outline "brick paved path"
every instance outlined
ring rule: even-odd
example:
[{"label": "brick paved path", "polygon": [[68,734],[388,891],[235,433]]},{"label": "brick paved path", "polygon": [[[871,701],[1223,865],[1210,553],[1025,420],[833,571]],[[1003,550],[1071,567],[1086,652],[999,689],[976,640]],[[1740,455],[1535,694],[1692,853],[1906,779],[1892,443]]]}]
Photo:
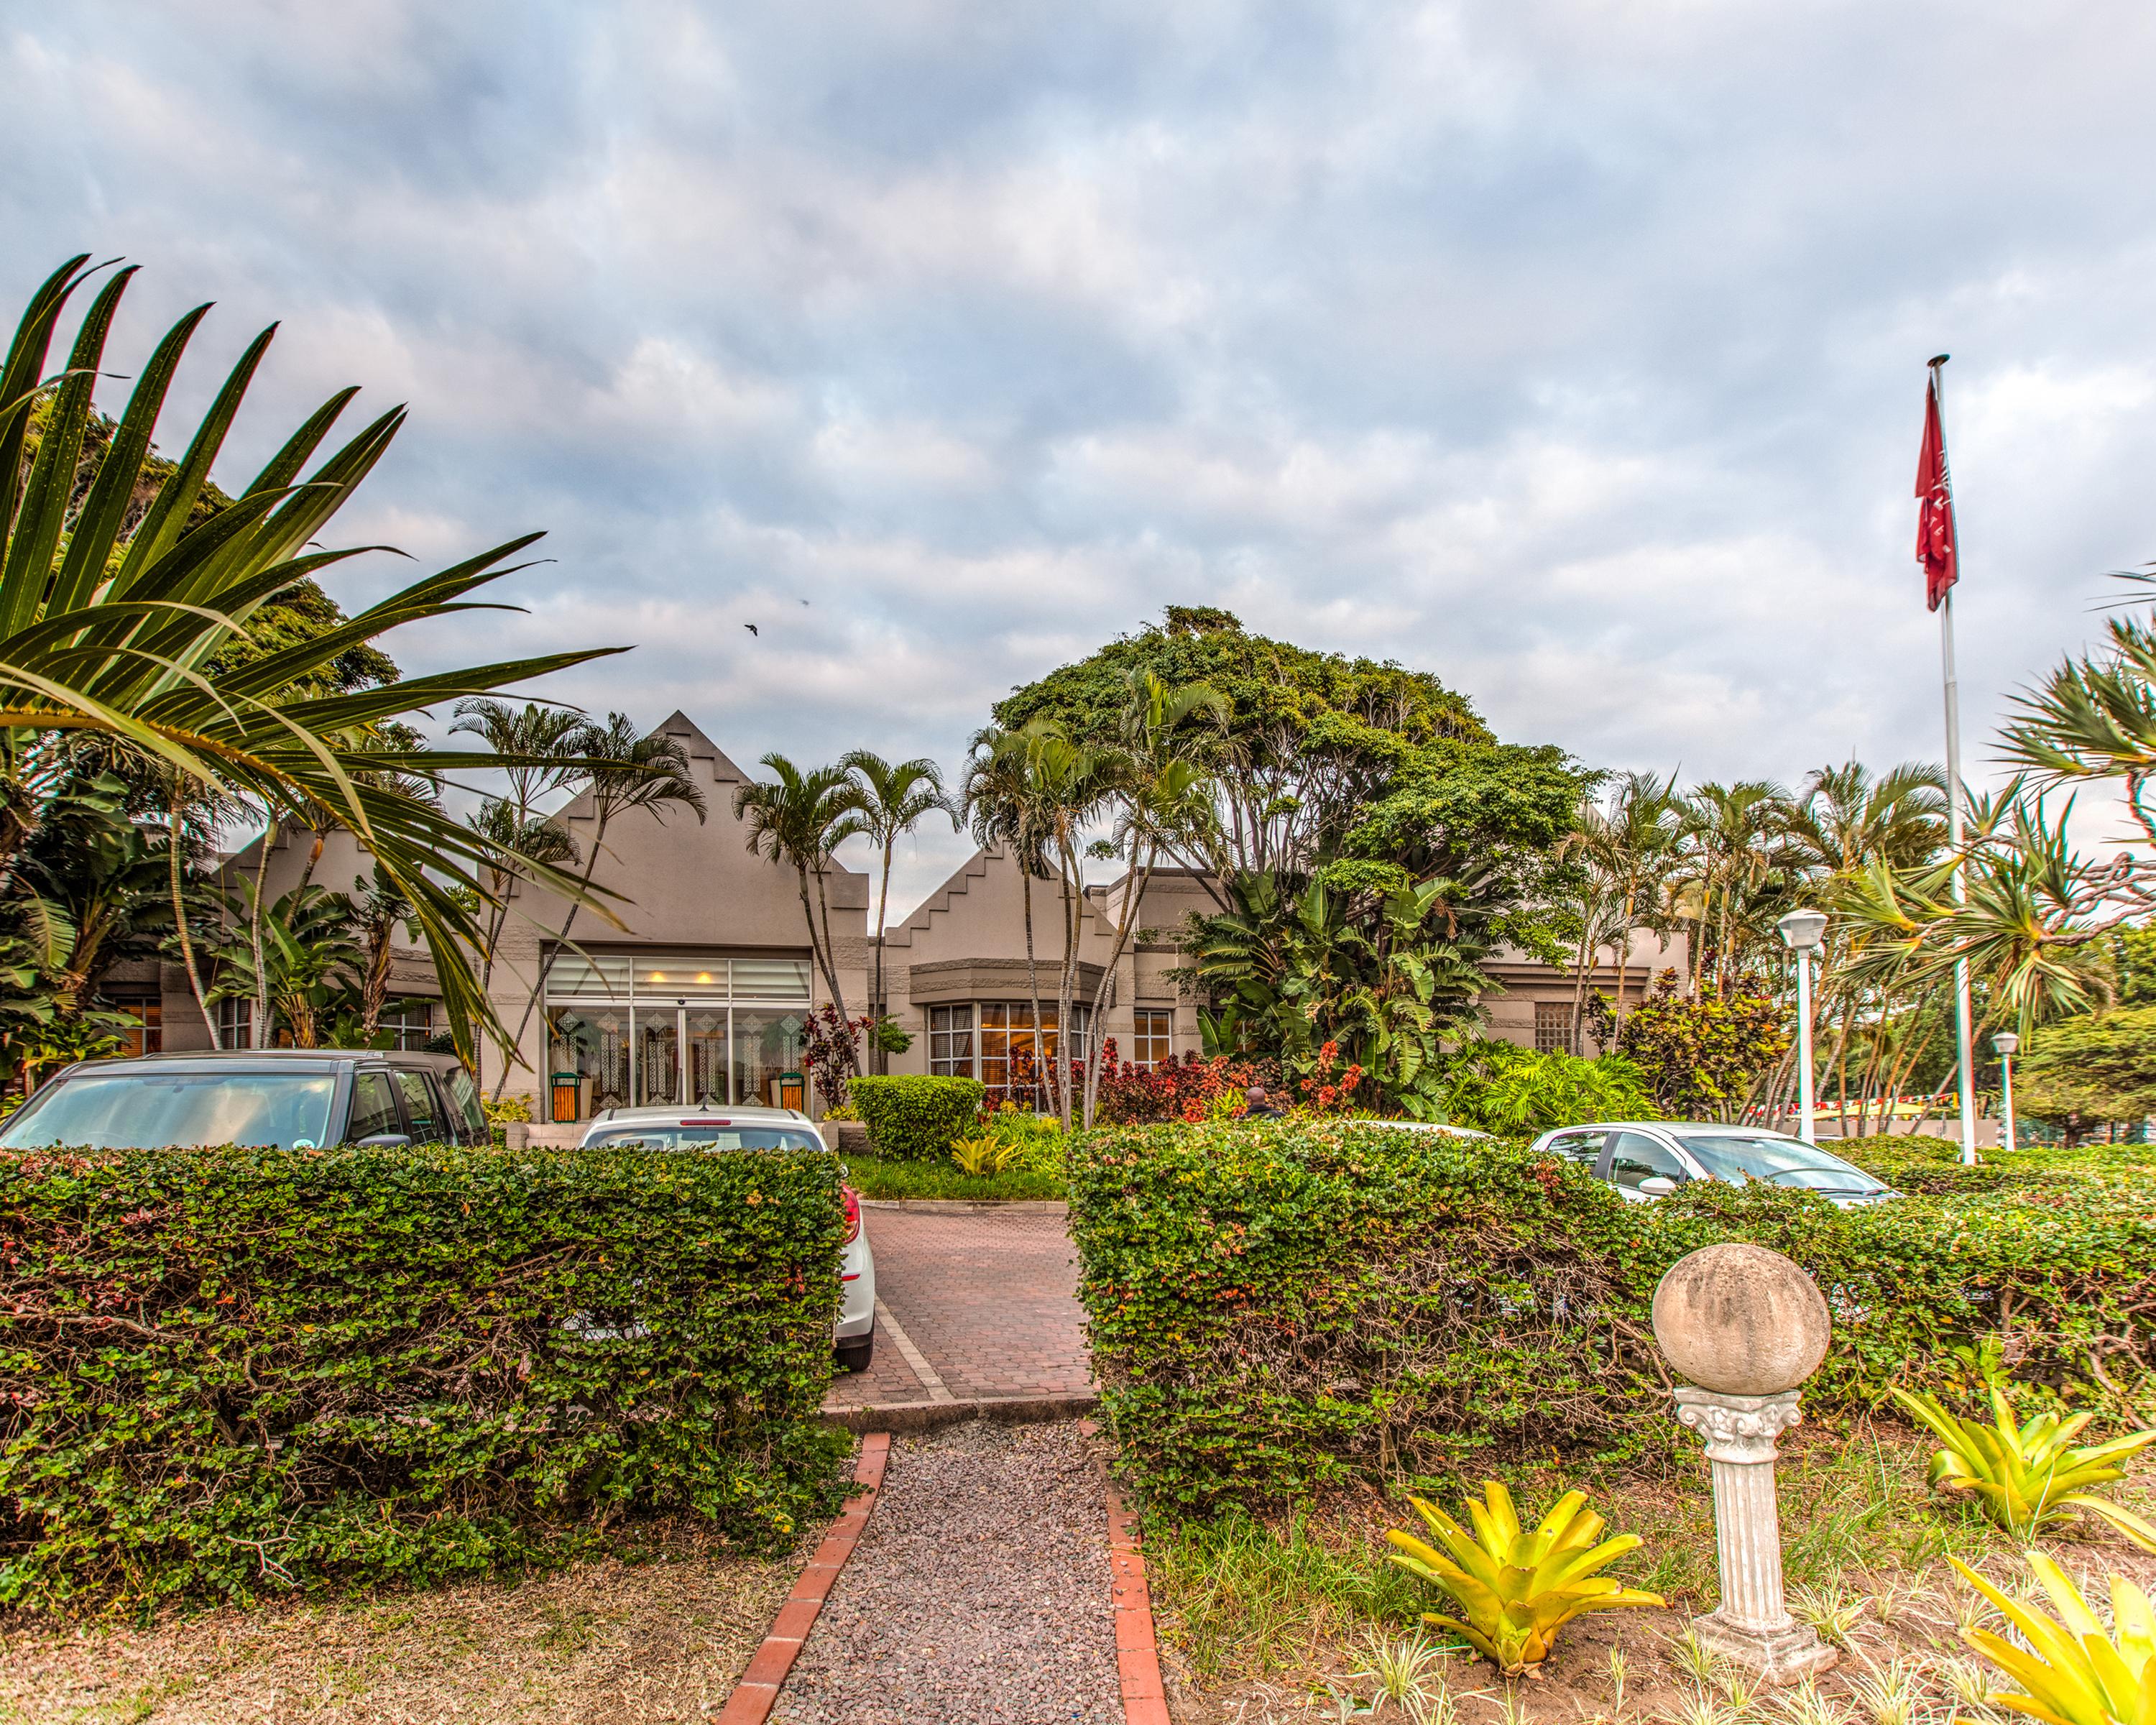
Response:
[{"label": "brick paved path", "polygon": [[[1088,1390],[1091,1378],[1076,1290],[1076,1265],[1061,1214],[996,1210],[958,1214],[932,1214],[870,1205],[863,1212],[875,1260],[879,1299],[951,1396],[957,1399],[1070,1394]],[[908,1363],[888,1324],[880,1322],[874,1363],[868,1372],[837,1378],[826,1406],[882,1404],[942,1400]]]}]

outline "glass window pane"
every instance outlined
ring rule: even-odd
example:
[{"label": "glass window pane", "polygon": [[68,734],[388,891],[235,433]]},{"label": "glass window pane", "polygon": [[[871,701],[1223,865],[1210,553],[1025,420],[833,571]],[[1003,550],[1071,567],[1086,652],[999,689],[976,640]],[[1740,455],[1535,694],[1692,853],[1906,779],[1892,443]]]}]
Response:
[{"label": "glass window pane", "polygon": [[401,1132],[403,1129],[389,1076],[383,1071],[363,1071],[356,1075],[346,1141],[354,1142],[374,1135]]},{"label": "glass window pane", "polygon": [[400,1069],[394,1076],[404,1102],[408,1131],[416,1143],[430,1143],[447,1141],[449,1136],[438,1099],[425,1073]]},{"label": "glass window pane", "polygon": [[799,1009],[735,1007],[732,1012],[732,1061],[735,1086],[732,1101],[746,1106],[778,1106],[777,1078],[783,1072],[801,1070],[803,1014]]},{"label": "glass window pane", "polygon": [[629,1093],[629,1017],[626,1008],[575,1010],[556,1008],[548,1012],[550,1059],[549,1085],[554,1073],[570,1072],[590,1082],[592,1110],[626,1106]]},{"label": "glass window pane", "polygon": [[724,1106],[729,1099],[728,1043],[727,1013],[723,1007],[703,1009],[693,1007],[688,1009],[689,1102],[698,1106]]},{"label": "glass window pane", "polygon": [[688,954],[639,954],[634,962],[635,984],[639,995],[669,992],[680,995],[723,995],[727,992],[730,961]]},{"label": "glass window pane", "polygon": [[547,991],[549,998],[598,997],[626,1000],[629,993],[630,962],[625,956],[588,955],[559,950],[547,975]]},{"label": "glass window pane", "polygon": [[677,1012],[671,1004],[655,1009],[639,1008],[633,1012],[636,1060],[634,1076],[637,1106],[666,1106],[675,1105],[680,1100],[680,1076]]},{"label": "glass window pane", "polygon": [[285,1148],[321,1147],[331,1128],[330,1114],[336,1080],[329,1074],[243,1072],[198,1073],[169,1070],[137,1075],[102,1075],[92,1070],[49,1086],[11,1117],[0,1133],[0,1148],[17,1149],[58,1145],[104,1149],[224,1145]]},{"label": "glass window pane", "polygon": [[1635,1191],[1646,1178],[1661,1177],[1681,1183],[1689,1177],[1676,1154],[1642,1133],[1622,1132],[1615,1134],[1612,1147],[1610,1181],[1615,1187]]},{"label": "glass window pane", "polygon": [[733,993],[737,998],[808,1001],[810,994],[810,962],[807,960],[738,959],[732,961]]}]

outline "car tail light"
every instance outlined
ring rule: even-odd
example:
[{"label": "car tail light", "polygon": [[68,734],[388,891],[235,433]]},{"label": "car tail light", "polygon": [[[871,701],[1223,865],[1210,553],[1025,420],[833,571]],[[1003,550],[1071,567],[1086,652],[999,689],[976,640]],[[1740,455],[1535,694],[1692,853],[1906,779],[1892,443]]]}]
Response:
[{"label": "car tail light", "polygon": [[850,1244],[860,1236],[860,1210],[859,1195],[850,1187],[842,1185],[841,1191],[845,1218],[847,1224],[846,1242]]}]

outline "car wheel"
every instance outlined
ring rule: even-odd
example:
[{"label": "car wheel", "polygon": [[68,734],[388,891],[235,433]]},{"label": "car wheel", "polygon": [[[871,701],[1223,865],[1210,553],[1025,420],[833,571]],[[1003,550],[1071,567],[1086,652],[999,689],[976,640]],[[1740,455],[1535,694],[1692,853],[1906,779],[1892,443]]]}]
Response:
[{"label": "car wheel", "polygon": [[875,1338],[872,1330],[868,1335],[839,1340],[834,1347],[837,1366],[846,1372],[857,1373],[868,1370],[872,1360]]}]

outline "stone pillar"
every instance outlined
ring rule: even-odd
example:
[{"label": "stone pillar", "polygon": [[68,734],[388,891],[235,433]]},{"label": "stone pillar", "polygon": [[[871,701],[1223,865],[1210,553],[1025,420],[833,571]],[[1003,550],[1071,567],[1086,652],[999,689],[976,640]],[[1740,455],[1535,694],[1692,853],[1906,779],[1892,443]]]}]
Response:
[{"label": "stone pillar", "polygon": [[1775,1476],[1778,1436],[1801,1422],[1798,1389],[1822,1359],[1830,1330],[1825,1301],[1799,1266],[1763,1248],[1732,1243],[1703,1249],[1678,1261],[1656,1291],[1653,1317],[1657,1342],[1676,1369],[1696,1381],[1674,1390],[1678,1420],[1703,1437],[1712,1474],[1722,1599],[1717,1610],[1694,1619],[1695,1631],[1709,1647],[1755,1670],[1769,1683],[1788,1683],[1834,1665],[1837,1651],[1789,1615],[1784,1600]]}]

